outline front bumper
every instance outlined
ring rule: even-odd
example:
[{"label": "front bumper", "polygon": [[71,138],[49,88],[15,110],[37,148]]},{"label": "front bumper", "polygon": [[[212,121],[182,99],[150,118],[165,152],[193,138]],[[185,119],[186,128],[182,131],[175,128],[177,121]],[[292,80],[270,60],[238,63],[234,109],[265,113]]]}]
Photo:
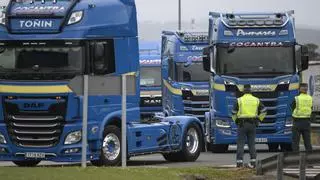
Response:
[{"label": "front bumper", "polygon": [[[65,124],[59,142],[56,146],[48,148],[25,147],[21,147],[13,144],[8,134],[6,126],[4,123],[0,123],[0,132],[6,137],[7,144],[0,144],[0,161],[12,161],[35,160],[33,159],[41,160],[59,162],[81,162],[81,141],[75,144],[69,145],[64,145],[64,141],[67,135],[72,132],[82,129],[82,124],[80,123]],[[89,122],[88,127],[88,137],[87,156],[87,160],[94,160],[99,158],[100,154],[98,136],[98,130],[95,134],[89,130],[97,126],[94,124],[90,124]],[[27,153],[40,153],[45,155],[45,157],[37,158],[26,158],[25,155]],[[66,151],[70,151],[72,148],[75,152],[66,153]],[[1,148],[5,152],[1,152]]]}]

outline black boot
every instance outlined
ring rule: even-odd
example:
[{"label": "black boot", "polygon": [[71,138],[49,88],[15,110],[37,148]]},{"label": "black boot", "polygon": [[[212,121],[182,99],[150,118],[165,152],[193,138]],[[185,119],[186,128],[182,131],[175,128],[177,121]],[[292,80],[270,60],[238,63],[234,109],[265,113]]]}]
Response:
[{"label": "black boot", "polygon": [[240,168],[243,167],[243,160],[237,160],[236,163],[236,167]]}]

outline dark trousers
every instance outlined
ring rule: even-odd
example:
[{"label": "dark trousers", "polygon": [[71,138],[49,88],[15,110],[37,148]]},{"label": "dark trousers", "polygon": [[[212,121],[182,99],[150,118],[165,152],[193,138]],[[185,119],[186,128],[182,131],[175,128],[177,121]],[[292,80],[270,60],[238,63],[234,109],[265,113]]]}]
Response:
[{"label": "dark trousers", "polygon": [[301,119],[295,118],[293,122],[292,133],[292,145],[293,151],[299,151],[300,137],[302,135],[306,151],[312,151],[311,138],[311,134],[310,119]]},{"label": "dark trousers", "polygon": [[243,160],[244,151],[245,141],[247,140],[250,155],[251,159],[256,159],[255,136],[256,138],[256,124],[253,122],[246,122],[244,119],[244,122],[238,125],[238,129],[237,150],[237,160]]}]

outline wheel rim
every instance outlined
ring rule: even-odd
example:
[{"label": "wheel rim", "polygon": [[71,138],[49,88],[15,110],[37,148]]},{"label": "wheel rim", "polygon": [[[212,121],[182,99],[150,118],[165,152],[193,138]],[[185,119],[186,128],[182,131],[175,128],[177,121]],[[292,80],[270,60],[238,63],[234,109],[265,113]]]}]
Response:
[{"label": "wheel rim", "polygon": [[114,160],[119,156],[120,152],[120,141],[118,137],[113,133],[109,133],[111,134],[107,134],[103,141],[103,147],[102,147],[104,155],[108,160]]},{"label": "wheel rim", "polygon": [[187,133],[186,140],[186,146],[189,153],[194,154],[198,149],[199,143],[199,139],[198,134],[196,130],[197,129],[191,128],[190,128]]}]

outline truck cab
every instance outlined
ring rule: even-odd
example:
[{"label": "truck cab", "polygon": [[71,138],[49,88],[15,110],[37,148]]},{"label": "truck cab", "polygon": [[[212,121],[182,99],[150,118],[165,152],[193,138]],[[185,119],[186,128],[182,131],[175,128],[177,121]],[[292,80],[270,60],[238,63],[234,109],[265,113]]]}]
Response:
[{"label": "truck cab", "polygon": [[230,144],[236,144],[237,134],[237,126],[231,118],[231,111],[238,97],[242,96],[243,84],[250,84],[252,89],[252,94],[260,99],[267,109],[267,117],[262,121],[257,129],[256,143],[268,144],[270,151],[277,151],[280,145],[282,150],[290,150],[292,141],[291,136],[292,119],[291,118],[291,109],[290,105],[298,93],[300,79],[299,73],[308,68],[308,62],[307,49],[296,42],[293,11],[288,12],[254,13],[219,13],[213,12],[209,13],[209,46],[204,49],[204,69],[211,73],[210,80],[210,110],[206,114],[206,124],[207,142],[210,146],[213,152],[225,152]]},{"label": "truck cab", "polygon": [[202,61],[202,49],[208,45],[207,41],[208,37],[207,33],[199,32],[179,32],[163,31],[162,36],[162,44],[161,59],[162,63],[161,67],[162,71],[162,95],[163,111],[166,116],[186,115],[196,117],[204,123],[204,113],[209,110],[209,73],[202,69],[203,64]]},{"label": "truck cab", "polygon": [[[0,161],[11,161],[20,166],[36,166],[41,160],[59,162],[80,162],[82,151],[87,151],[86,160],[97,166],[107,165],[112,166],[120,165],[122,149],[121,145],[122,99],[122,77],[126,75],[126,119],[127,153],[127,157],[145,154],[160,153],[169,161],[195,161],[199,156],[203,142],[203,129],[199,119],[183,116],[158,119],[147,123],[141,122],[139,105],[140,99],[139,56],[136,9],[135,0],[114,0],[110,1],[100,0],[11,0],[5,10],[0,12],[0,98],[1,102],[0,109]],[[87,147],[82,149],[83,109],[87,108],[88,115],[87,122]],[[84,92],[88,92],[88,106],[83,108],[84,101]]]},{"label": "truck cab", "polygon": [[156,42],[147,42],[143,41],[139,42],[140,70],[140,107],[141,119],[149,119],[162,112],[162,105],[161,82],[161,70],[160,47],[160,43]]}]

